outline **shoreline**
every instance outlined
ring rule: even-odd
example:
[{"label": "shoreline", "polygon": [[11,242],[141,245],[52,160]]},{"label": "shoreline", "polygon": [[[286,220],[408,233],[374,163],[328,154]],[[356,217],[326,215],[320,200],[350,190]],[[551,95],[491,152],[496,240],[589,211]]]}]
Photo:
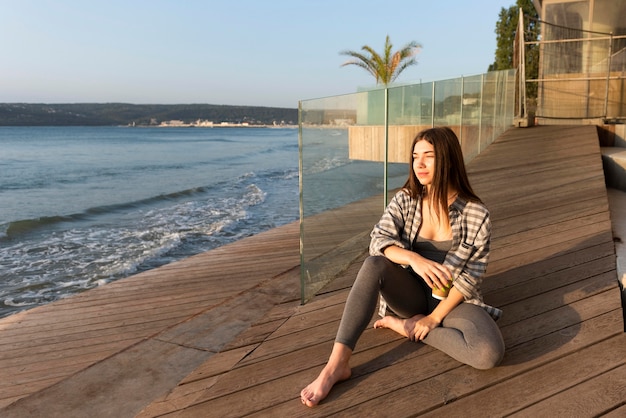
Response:
[{"label": "shoreline", "polygon": [[151,125],[119,125],[120,127],[143,128],[207,128],[211,129],[216,128],[253,128],[276,129],[296,129],[299,127],[296,125],[258,125],[227,123],[222,123],[220,124],[203,125],[189,124],[171,125],[167,124]]}]

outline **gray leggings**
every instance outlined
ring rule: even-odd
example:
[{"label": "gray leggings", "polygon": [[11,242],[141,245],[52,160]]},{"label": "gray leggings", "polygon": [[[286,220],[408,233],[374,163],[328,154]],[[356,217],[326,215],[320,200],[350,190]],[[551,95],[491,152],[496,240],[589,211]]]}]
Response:
[{"label": "gray leggings", "polygon": [[[402,318],[407,318],[420,314],[426,315],[432,312],[439,302],[431,297],[430,289],[418,275],[392,262],[383,256],[370,256],[364,262],[348,296],[335,341],[343,344],[354,350],[358,339],[369,323],[376,309],[379,293],[383,296],[392,312]],[[446,316],[440,326],[430,331],[423,342],[442,351],[457,360],[478,369],[487,369],[497,366],[503,358],[505,348],[502,336],[496,323],[482,307],[468,303],[461,303]]]}]

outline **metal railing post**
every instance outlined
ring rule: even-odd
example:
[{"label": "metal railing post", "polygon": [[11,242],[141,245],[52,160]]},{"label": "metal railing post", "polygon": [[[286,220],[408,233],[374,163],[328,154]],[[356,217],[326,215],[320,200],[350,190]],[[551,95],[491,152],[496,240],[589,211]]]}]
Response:
[{"label": "metal railing post", "polygon": [[482,150],[482,117],[484,102],[484,74],[481,74],[480,98],[479,119],[478,143],[479,151]]},{"label": "metal railing post", "polygon": [[303,306],[306,300],[304,268],[305,264],[304,251],[304,236],[305,232],[304,227],[304,211],[303,188],[303,176],[304,172],[303,161],[303,118],[303,112],[302,101],[298,101],[298,165],[299,197],[299,239],[300,271],[300,302]]},{"label": "metal railing post", "polygon": [[604,111],[604,119],[607,119],[608,115],[608,102],[610,86],[610,81],[612,58],[613,35],[612,31],[610,34],[609,41],[608,55],[607,64],[608,62],[607,69],[606,86],[605,90]]},{"label": "metal railing post", "polygon": [[432,89],[431,108],[431,127],[433,127],[435,126],[434,122],[435,114],[435,83],[433,80],[432,85]]},{"label": "metal railing post", "polygon": [[384,103],[384,122],[385,128],[384,159],[384,179],[383,208],[383,212],[387,206],[388,182],[388,155],[389,143],[388,145],[389,137],[389,108],[388,103],[389,93],[388,88],[389,87],[385,86]]},{"label": "metal railing post", "polygon": [[523,11],[520,7],[519,12],[518,30],[519,40],[517,47],[519,51],[518,75],[519,84],[518,85],[519,92],[518,93],[519,98],[518,103],[518,117],[527,117],[526,100],[526,80],[525,57],[525,43],[524,30]]},{"label": "metal railing post", "polygon": [[459,126],[460,124],[459,141],[462,145],[463,143],[463,111],[464,107],[463,103],[464,91],[464,76],[461,76],[461,100],[460,117],[460,121]]}]

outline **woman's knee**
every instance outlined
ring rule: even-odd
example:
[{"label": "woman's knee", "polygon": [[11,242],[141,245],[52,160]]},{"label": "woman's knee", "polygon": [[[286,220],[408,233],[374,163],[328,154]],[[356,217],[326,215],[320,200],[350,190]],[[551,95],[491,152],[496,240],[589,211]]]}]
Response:
[{"label": "woman's knee", "polygon": [[355,281],[352,287],[352,291],[360,293],[367,292],[367,293],[372,292],[378,293],[380,286],[380,281],[384,274],[384,265],[387,260],[385,257],[377,256],[370,256],[365,259],[358,273]]},{"label": "woman's knee", "polygon": [[493,319],[488,315],[484,309],[476,305],[464,303],[453,310],[446,319],[446,325],[459,330],[463,336],[471,354],[467,364],[477,369],[485,370],[498,366],[504,357],[505,350],[505,346],[503,338],[499,328]]},{"label": "woman's knee", "polygon": [[476,354],[469,365],[480,370],[487,370],[498,366],[501,362],[504,356],[505,350],[504,343],[501,341],[490,341],[478,349]]},{"label": "woman's knee", "polygon": [[393,265],[391,261],[384,256],[368,256],[364,261],[361,269],[364,269],[379,274],[383,272]]},{"label": "woman's knee", "polygon": [[365,259],[357,276],[357,280],[361,277],[369,279],[379,283],[380,278],[385,276],[385,272],[391,267],[393,266],[393,263],[384,256],[370,256]]}]

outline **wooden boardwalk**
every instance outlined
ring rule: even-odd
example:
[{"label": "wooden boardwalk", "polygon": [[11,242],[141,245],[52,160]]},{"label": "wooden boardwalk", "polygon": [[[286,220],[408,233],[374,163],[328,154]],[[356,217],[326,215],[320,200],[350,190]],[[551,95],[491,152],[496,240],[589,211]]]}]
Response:
[{"label": "wooden boardwalk", "polygon": [[[493,219],[492,256],[483,289],[486,301],[505,310],[499,323],[508,349],[502,365],[489,371],[476,371],[423,344],[409,342],[388,330],[367,329],[353,354],[353,378],[336,386],[327,399],[314,409],[305,408],[299,401],[299,391],[317,375],[328,356],[349,288],[366,252],[358,238],[361,256],[305,306],[299,304],[298,224],[293,224],[60,301],[0,320],[0,416],[222,417],[257,416],[478,416],[626,417],[626,340],[615,267],[615,250],[596,128],[556,126],[509,130],[468,166],[472,183],[491,211]],[[379,198],[343,209],[357,212],[350,230],[338,232],[360,237],[372,228],[371,214],[380,209]]]}]

